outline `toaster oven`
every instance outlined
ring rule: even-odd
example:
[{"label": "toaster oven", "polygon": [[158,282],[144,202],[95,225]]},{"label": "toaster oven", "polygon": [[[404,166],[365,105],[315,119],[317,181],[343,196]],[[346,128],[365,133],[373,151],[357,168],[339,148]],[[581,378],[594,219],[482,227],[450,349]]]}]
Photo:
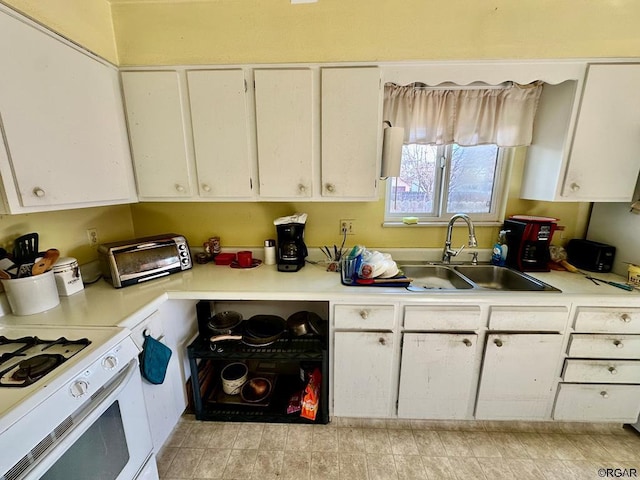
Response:
[{"label": "toaster oven", "polygon": [[117,288],[123,287],[162,277],[192,268],[191,254],[186,238],[177,234],[169,233],[160,235],[110,243],[99,245],[98,252],[101,270],[105,279]]}]

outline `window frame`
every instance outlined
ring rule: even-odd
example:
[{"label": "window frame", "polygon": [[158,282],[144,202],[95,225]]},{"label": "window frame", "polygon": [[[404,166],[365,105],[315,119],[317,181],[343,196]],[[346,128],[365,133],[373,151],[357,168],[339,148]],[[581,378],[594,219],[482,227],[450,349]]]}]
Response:
[{"label": "window frame", "polygon": [[[434,198],[438,198],[438,204],[435,209],[435,215],[421,215],[409,212],[390,213],[391,196],[393,177],[386,178],[384,222],[382,226],[415,226],[415,224],[407,225],[403,224],[403,217],[418,217],[418,225],[425,226],[440,226],[446,224],[454,213],[467,213],[475,224],[494,225],[501,224],[505,214],[509,188],[509,181],[511,174],[511,168],[517,147],[498,147],[498,149],[491,202],[492,208],[489,213],[479,213],[457,212],[448,213],[444,212],[448,198],[448,184],[450,176],[450,164],[452,145],[438,146],[438,156],[441,160],[440,172],[436,177],[440,179],[439,184],[434,187]],[[444,157],[440,153],[441,148],[449,155]]]}]

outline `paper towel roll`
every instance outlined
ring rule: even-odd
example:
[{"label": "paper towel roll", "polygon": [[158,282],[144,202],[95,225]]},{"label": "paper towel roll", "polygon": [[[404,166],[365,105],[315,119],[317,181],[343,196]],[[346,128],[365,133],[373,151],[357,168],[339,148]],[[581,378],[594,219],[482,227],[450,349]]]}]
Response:
[{"label": "paper towel roll", "polygon": [[383,132],[383,145],[382,156],[381,177],[396,177],[400,175],[400,166],[404,136],[404,128],[400,127],[386,127]]}]

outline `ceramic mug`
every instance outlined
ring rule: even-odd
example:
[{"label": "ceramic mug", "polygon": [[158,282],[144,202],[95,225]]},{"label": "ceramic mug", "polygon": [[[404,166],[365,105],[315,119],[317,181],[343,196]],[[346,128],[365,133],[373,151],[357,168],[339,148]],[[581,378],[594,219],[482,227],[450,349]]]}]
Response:
[{"label": "ceramic mug", "polygon": [[252,252],[250,251],[239,251],[237,254],[237,261],[239,266],[244,268],[253,266],[252,265]]},{"label": "ceramic mug", "polygon": [[242,387],[247,380],[248,376],[248,367],[243,363],[239,362],[235,362],[227,365],[222,369],[221,373],[222,387],[224,392],[228,395],[236,395],[240,393]]}]

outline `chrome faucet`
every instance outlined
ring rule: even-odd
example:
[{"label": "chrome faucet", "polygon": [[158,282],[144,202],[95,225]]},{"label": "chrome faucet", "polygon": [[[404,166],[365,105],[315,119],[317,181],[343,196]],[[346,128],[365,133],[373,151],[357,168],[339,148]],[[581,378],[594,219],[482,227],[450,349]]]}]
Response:
[{"label": "chrome faucet", "polygon": [[[477,242],[475,234],[475,229],[473,223],[467,214],[456,214],[451,217],[448,224],[445,243],[443,251],[442,262],[449,265],[452,256],[456,256],[465,248],[464,244],[459,250],[451,250],[451,240],[453,227],[456,220],[461,219],[467,224],[469,233],[468,247],[475,248],[477,247]],[[471,265],[477,265],[478,261],[478,252],[473,250]]]}]

